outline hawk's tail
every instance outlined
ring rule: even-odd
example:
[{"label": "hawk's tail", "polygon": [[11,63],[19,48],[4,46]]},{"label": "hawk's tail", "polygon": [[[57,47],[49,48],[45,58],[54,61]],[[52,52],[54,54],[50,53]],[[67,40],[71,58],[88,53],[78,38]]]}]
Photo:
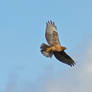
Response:
[{"label": "hawk's tail", "polygon": [[40,48],[41,48],[41,52],[44,56],[48,57],[52,57],[53,53],[54,52],[48,52],[45,50],[51,46],[49,46],[43,43]]}]

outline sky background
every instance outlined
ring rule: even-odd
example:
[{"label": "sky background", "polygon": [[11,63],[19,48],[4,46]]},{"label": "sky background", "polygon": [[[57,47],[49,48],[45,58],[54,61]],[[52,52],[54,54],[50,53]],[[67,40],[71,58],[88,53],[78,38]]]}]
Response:
[{"label": "sky background", "polygon": [[[0,2],[0,92],[68,92],[66,91],[75,92],[92,92],[91,81],[92,83],[92,1],[90,0],[3,0],[1,1]],[[53,57],[50,59],[45,57],[41,55],[40,50],[40,46],[43,42],[47,43],[45,39],[45,31],[46,23],[48,20],[52,20],[56,23],[59,35],[59,38],[62,45],[67,47],[67,48],[66,52],[77,62],[76,66],[72,68],[71,67],[60,62]]]}]

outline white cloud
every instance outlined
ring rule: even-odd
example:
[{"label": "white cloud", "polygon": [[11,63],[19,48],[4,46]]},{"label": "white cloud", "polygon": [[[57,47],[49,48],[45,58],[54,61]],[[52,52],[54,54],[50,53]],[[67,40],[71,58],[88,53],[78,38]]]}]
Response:
[{"label": "white cloud", "polygon": [[[92,92],[92,44],[89,44],[86,48],[84,52],[86,52],[81,54],[85,56],[83,57],[81,62],[82,62],[77,69],[76,69],[77,64],[75,67],[76,68],[71,68],[71,70],[69,67],[69,71],[65,71],[65,73],[63,73],[59,72],[54,78],[51,74],[51,76],[49,75],[50,76],[49,78],[47,73],[46,75],[45,73],[44,78],[41,84],[41,90],[38,92]],[[56,77],[59,76],[58,78]],[[72,70],[73,69],[75,70]]]},{"label": "white cloud", "polygon": [[[51,67],[50,69],[50,65],[48,70],[47,67],[45,71],[44,69],[44,73],[43,76],[42,76],[37,80],[35,84],[29,84],[31,83],[27,84],[28,83],[24,84],[23,88],[21,88],[21,92],[92,92],[92,44],[90,44],[84,49],[86,50],[82,53],[81,51],[82,58],[79,59],[79,62],[82,62],[77,64],[77,66],[76,64],[74,68],[70,68],[68,67],[65,71],[61,71],[60,73],[60,71],[57,73],[55,72],[52,66]],[[9,92],[10,89],[10,92],[15,92],[17,85],[18,84],[14,85],[16,84],[13,85],[9,84],[7,88],[7,91],[4,92]]]}]

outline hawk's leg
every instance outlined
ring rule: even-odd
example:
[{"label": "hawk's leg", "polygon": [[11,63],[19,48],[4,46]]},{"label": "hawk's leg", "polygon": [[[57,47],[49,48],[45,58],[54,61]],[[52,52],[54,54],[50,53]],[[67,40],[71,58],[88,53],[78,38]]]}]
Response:
[{"label": "hawk's leg", "polygon": [[55,46],[51,46],[47,48],[46,47],[46,52],[56,51],[56,47]]},{"label": "hawk's leg", "polygon": [[46,47],[46,52],[51,52],[52,50],[51,46],[50,48],[49,46],[47,49]]}]

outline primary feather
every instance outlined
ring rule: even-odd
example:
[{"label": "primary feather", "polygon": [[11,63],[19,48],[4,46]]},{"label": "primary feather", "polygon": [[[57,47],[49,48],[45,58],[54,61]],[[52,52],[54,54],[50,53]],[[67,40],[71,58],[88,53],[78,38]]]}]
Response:
[{"label": "primary feather", "polygon": [[71,66],[74,66],[75,63],[73,59],[67,54],[65,53],[67,52],[62,51],[60,52],[54,52],[54,56],[61,62],[62,62]]},{"label": "primary feather", "polygon": [[49,20],[46,24],[46,31],[45,36],[47,41],[49,45],[53,45],[60,44],[58,36],[57,29],[54,22],[50,21]]}]

